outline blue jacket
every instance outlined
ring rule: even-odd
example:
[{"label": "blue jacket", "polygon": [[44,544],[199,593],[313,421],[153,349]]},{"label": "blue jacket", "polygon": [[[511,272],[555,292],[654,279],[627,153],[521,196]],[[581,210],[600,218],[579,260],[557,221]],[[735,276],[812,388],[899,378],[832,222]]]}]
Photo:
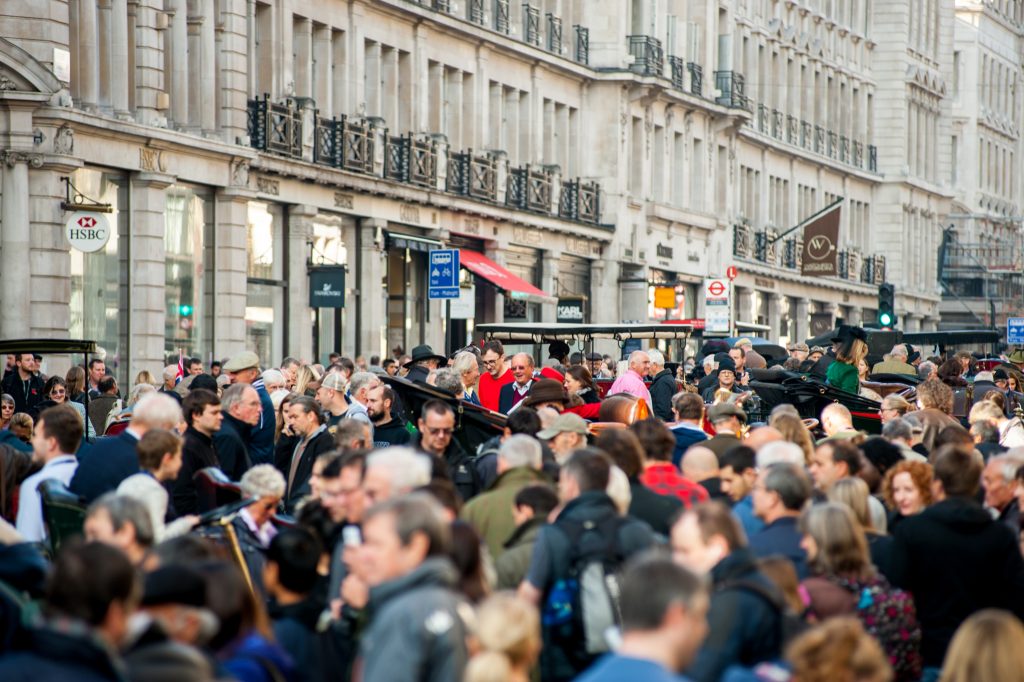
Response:
[{"label": "blue jacket", "polygon": [[119,662],[113,658],[108,650],[82,628],[76,626],[67,631],[59,631],[48,626],[29,630],[23,649],[6,653],[0,657],[0,680],[7,682],[65,682],[73,680],[77,682],[120,682],[127,679]]},{"label": "blue jacket", "polygon": [[799,530],[796,517],[782,517],[767,525],[749,538],[749,548],[757,557],[762,558],[774,555],[780,555],[790,560],[793,564],[799,580],[803,580],[808,577],[808,572],[806,552],[800,545],[802,534]]},{"label": "blue jacket", "polygon": [[685,426],[670,428],[676,442],[672,457],[672,460],[677,469],[681,467],[681,461],[687,449],[693,445],[708,440],[709,436],[700,428]]},{"label": "blue jacket", "polygon": [[79,464],[70,484],[71,491],[83,497],[89,503],[107,492],[114,491],[123,480],[140,471],[136,449],[138,440],[126,430],[119,435],[100,438],[88,448],[84,447],[78,453]]},{"label": "blue jacket", "polygon": [[752,495],[748,495],[733,505],[732,510],[734,516],[740,523],[748,539],[752,537],[764,528],[764,522],[754,514],[752,499]]},{"label": "blue jacket", "polygon": [[274,464],[274,439],[276,427],[276,416],[273,403],[262,381],[258,380],[252,384],[257,391],[261,404],[261,415],[260,422],[251,429],[248,445],[250,458],[253,465],[258,464]]}]

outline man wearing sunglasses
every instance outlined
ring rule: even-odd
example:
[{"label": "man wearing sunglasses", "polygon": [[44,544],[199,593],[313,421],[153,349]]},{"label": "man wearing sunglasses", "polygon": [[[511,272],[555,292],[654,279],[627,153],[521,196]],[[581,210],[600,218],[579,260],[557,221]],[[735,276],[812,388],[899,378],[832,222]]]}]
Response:
[{"label": "man wearing sunglasses", "polygon": [[450,405],[440,400],[430,400],[424,404],[417,426],[419,432],[409,444],[414,448],[430,456],[433,463],[433,478],[448,478],[465,502],[482,491],[482,484],[471,459],[456,440],[452,438],[456,424],[455,414]]}]

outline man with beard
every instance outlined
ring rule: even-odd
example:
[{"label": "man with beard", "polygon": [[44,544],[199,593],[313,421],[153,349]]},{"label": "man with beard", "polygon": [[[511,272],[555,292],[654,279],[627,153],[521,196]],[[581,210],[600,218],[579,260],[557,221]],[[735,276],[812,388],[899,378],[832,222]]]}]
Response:
[{"label": "man with beard", "polygon": [[374,448],[383,448],[395,445],[402,445],[408,442],[411,436],[404,419],[399,415],[392,414],[392,407],[394,403],[395,395],[391,387],[379,382],[378,385],[368,391],[366,404],[367,412],[374,426]]}]

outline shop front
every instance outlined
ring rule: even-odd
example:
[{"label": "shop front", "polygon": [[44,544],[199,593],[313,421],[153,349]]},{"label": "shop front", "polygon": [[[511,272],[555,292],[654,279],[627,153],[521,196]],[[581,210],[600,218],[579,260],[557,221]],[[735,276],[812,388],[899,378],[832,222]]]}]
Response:
[{"label": "shop front", "polygon": [[556,314],[556,321],[568,323],[587,323],[590,319],[589,301],[590,303],[592,261],[581,257],[569,255],[563,255],[558,259],[557,266],[556,289],[555,293],[558,299]]},{"label": "shop front", "polygon": [[444,247],[440,241],[403,232],[387,231],[385,235],[386,265],[383,284],[387,294],[387,323],[386,339],[389,352],[395,353],[398,349],[407,353],[411,348],[426,342],[428,324],[432,323],[426,288],[429,251]]}]

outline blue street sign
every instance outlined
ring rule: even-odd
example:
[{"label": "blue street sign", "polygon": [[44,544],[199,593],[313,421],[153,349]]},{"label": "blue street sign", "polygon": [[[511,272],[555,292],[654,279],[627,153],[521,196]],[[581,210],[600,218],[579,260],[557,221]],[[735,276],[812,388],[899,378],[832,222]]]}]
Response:
[{"label": "blue street sign", "polygon": [[1007,322],[1007,343],[1013,345],[1019,345],[1024,344],[1024,318],[1009,318]]},{"label": "blue street sign", "polygon": [[459,297],[459,274],[460,262],[458,249],[442,249],[429,251],[428,288],[428,299],[455,299]]}]

